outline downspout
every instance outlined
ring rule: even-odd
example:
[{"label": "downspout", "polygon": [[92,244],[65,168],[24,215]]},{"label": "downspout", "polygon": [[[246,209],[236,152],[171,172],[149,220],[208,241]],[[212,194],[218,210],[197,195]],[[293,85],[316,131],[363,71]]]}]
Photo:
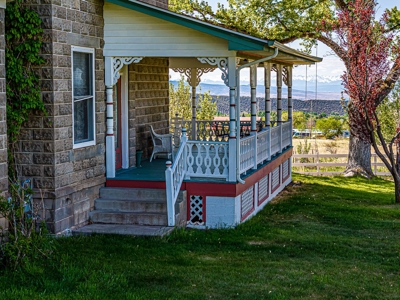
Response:
[{"label": "downspout", "polygon": [[237,124],[236,125],[237,130],[236,147],[237,151],[236,152],[236,173],[237,181],[242,184],[246,182],[240,178],[240,71],[244,68],[257,64],[267,61],[274,58],[278,55],[278,50],[277,46],[274,50],[274,54],[270,56],[254,61],[238,67],[236,70],[237,90],[237,97],[236,101],[237,105],[236,110],[236,120]]}]

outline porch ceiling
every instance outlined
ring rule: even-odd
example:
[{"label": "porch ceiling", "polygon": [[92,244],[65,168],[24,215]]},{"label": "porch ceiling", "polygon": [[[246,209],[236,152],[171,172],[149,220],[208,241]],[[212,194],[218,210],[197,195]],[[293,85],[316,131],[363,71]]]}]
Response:
[{"label": "porch ceiling", "polygon": [[104,7],[105,39],[104,56],[125,56],[170,57],[171,67],[176,68],[188,67],[195,68],[205,66],[194,58],[199,57],[236,57],[241,58],[243,63],[248,59],[257,59],[269,56],[274,52],[274,47],[279,49],[278,55],[271,62],[290,65],[303,64],[311,64],[322,61],[322,58],[307,55],[274,41],[261,39],[221,27],[134,0],[107,0]]}]

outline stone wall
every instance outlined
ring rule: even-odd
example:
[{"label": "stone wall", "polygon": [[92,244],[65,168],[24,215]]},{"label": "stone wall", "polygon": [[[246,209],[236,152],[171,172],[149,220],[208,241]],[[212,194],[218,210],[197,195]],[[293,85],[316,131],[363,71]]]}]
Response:
[{"label": "stone wall", "polygon": [[168,0],[139,0],[139,1],[156,6],[161,8],[168,9]]},{"label": "stone wall", "polygon": [[[38,70],[41,80],[42,97],[49,115],[33,114],[22,132],[18,156],[21,175],[26,178],[32,178],[36,193],[35,198],[39,199],[43,196],[46,212],[46,221],[50,230],[56,233],[63,231],[72,227],[86,224],[89,218],[88,213],[93,207],[94,199],[98,197],[100,187],[104,186],[105,178],[105,111],[104,62],[102,53],[103,43],[103,0],[92,0],[86,1],[80,0],[32,0],[29,5],[33,9],[38,12],[43,21],[44,35],[41,53],[46,62],[44,66]],[[95,77],[96,145],[77,149],[73,149],[73,137],[72,126],[73,120],[71,52],[71,45],[95,49]]]},{"label": "stone wall", "polygon": [[129,65],[129,141],[130,167],[136,164],[136,150],[143,150],[143,158],[149,158],[152,152],[153,145],[151,138],[149,125],[152,125],[156,132],[162,134],[169,132],[169,76],[168,59],[158,58],[145,58],[139,63]]},{"label": "stone wall", "polygon": [[[4,195],[8,188],[8,183],[7,156],[7,145],[6,122],[6,106],[5,73],[5,44],[4,29],[5,9],[0,7],[0,193]],[[6,228],[6,224],[5,219],[0,217],[0,227]]]}]

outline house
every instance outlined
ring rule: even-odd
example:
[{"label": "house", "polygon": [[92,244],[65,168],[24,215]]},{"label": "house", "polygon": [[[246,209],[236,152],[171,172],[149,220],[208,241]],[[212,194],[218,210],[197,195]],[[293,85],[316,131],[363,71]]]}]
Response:
[{"label": "house", "polygon": [[[87,225],[89,221],[106,223],[145,224],[150,217],[136,218],[136,212],[125,211],[131,197],[141,197],[147,207],[159,201],[160,195],[165,195],[167,202],[163,204],[167,212],[159,224],[153,220],[150,224],[175,226],[179,223],[197,228],[232,226],[244,221],[256,213],[291,181],[291,158],[292,114],[291,87],[293,65],[317,63],[322,59],[301,53],[276,42],[264,40],[168,11],[168,1],[107,0],[28,1],[28,5],[39,14],[43,21],[44,34],[42,55],[46,62],[40,69],[42,96],[49,116],[32,115],[22,131],[17,155],[20,174],[25,178],[31,178],[36,191],[35,198],[43,198],[46,211],[45,220],[51,231],[57,233]],[[169,133],[169,106],[168,91],[169,68],[186,74],[194,92],[201,79],[201,75],[217,68],[222,72],[222,79],[230,93],[230,118],[223,127],[229,129],[226,134],[219,136],[209,130],[214,124],[196,120],[196,109],[193,105],[193,119],[182,124],[187,130],[172,163],[159,159],[135,169],[137,149],[142,149],[144,158],[149,158],[152,147],[149,124],[159,133]],[[250,132],[239,135],[240,123],[240,69],[249,68],[251,73],[252,103]],[[266,121],[260,129],[256,121],[256,71],[258,67],[265,68]],[[0,181],[4,189],[6,182],[4,50],[2,50],[1,95],[1,164],[3,177]],[[277,73],[278,103],[276,126],[271,127],[270,112],[271,106],[269,90],[272,71]],[[289,120],[284,122],[281,117],[282,82],[287,85]],[[113,208],[121,196],[125,204],[112,211],[108,208],[101,209],[99,197],[114,200]],[[5,0],[0,13],[4,24]],[[4,31],[0,43],[4,47]]]}]

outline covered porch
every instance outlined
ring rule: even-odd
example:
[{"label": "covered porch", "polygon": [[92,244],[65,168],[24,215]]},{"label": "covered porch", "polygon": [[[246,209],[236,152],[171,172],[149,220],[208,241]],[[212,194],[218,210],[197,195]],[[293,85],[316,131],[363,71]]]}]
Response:
[{"label": "covered porch", "polygon": [[[168,212],[168,226],[175,226],[175,205],[179,192],[184,189],[188,192],[188,200],[193,197],[199,199],[198,191],[202,191],[201,198],[225,197],[225,201],[233,201],[233,207],[240,206],[240,217],[235,216],[233,223],[237,223],[256,213],[255,199],[260,199],[259,186],[268,184],[266,197],[261,201],[273,196],[290,181],[290,167],[292,124],[292,69],[294,64],[310,64],[320,61],[321,59],[304,54],[273,41],[263,40],[164,10],[133,0],[114,0],[106,2],[104,8],[105,30],[105,44],[104,48],[107,102],[106,172],[107,176],[107,186],[133,187],[166,189]],[[145,57],[163,58],[168,60],[169,68],[185,74],[187,81],[192,88],[192,120],[183,120],[182,125],[182,134],[179,145],[174,154],[173,162],[165,161],[160,165],[160,160],[143,164],[142,169],[147,171],[140,177],[141,171],[135,170],[128,158],[132,155],[129,143],[129,129],[147,124],[134,123],[122,109],[120,137],[122,141],[121,162],[121,169],[117,168],[118,156],[116,149],[116,118],[115,107],[124,104],[117,104],[115,94],[119,93],[127,98],[130,94],[130,83],[126,82],[126,66],[140,62]],[[229,90],[229,121],[200,121],[196,119],[196,88],[200,83],[202,74],[216,69],[221,71],[221,79]],[[250,69],[251,101],[251,117],[248,123],[240,123],[240,76],[243,69]],[[257,68],[264,68],[265,101],[265,121],[257,122],[257,100],[256,96],[257,76]],[[275,126],[271,126],[271,98],[270,91],[272,72],[276,72],[277,98],[277,117]],[[288,120],[282,121],[282,83],[288,86]],[[158,180],[142,180],[153,173]],[[208,225],[203,221],[188,221],[201,226]],[[114,88],[122,78],[121,90]],[[219,184],[224,184],[222,193]],[[159,175],[162,168],[164,176]],[[169,119],[161,120],[169,123]]]}]

